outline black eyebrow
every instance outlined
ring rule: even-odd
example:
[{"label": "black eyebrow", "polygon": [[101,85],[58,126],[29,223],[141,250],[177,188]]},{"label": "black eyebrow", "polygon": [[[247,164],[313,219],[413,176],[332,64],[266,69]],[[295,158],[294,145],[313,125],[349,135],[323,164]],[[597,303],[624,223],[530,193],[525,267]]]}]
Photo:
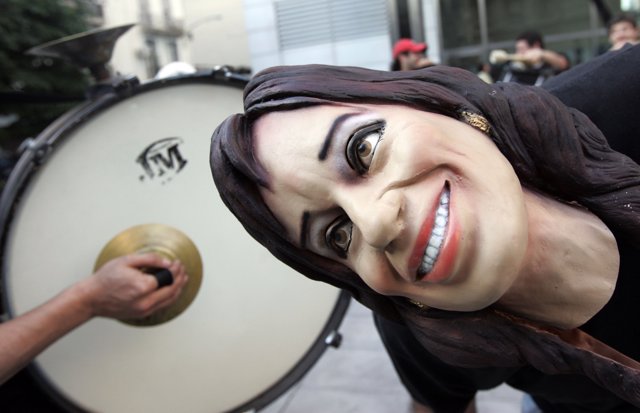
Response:
[{"label": "black eyebrow", "polygon": [[360,115],[360,112],[355,112],[353,113],[349,113],[343,114],[339,116],[334,120],[330,129],[325,139],[321,149],[318,155],[318,159],[322,161],[326,159],[328,151],[335,134],[335,132],[340,126],[343,123],[349,118],[356,115]]},{"label": "black eyebrow", "polygon": [[310,215],[309,211],[304,211],[301,218],[300,244],[300,248],[303,249],[305,248],[309,230],[309,223]]}]

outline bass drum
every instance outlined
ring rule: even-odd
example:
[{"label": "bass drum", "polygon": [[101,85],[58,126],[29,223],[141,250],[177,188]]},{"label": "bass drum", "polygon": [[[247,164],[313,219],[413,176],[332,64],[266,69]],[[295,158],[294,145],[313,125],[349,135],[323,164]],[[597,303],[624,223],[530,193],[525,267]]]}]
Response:
[{"label": "bass drum", "polygon": [[336,331],[349,303],[347,296],[332,287],[310,281],[279,262],[249,236],[222,203],[212,182],[209,164],[210,137],[214,128],[228,115],[242,111],[242,89],[245,83],[226,71],[149,82],[106,94],[81,106],[59,119],[27,146],[13,172],[0,200],[0,217],[3,230],[3,303],[9,318],[21,315],[92,272],[99,254],[116,235],[147,225],[172,228],[193,242],[202,263],[202,277],[185,309],[164,321],[141,326],[103,318],[94,319],[58,341],[38,357],[29,370],[39,384],[65,411],[128,412],[241,412],[262,409],[297,381],[317,360]]}]

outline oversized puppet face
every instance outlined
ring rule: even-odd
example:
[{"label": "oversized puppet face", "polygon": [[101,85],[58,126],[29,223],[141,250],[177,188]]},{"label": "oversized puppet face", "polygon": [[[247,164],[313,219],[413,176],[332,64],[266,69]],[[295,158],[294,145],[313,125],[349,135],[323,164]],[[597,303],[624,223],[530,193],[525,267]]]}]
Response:
[{"label": "oversized puppet face", "polygon": [[511,166],[485,134],[455,119],[398,105],[326,105],[296,110],[269,113],[258,119],[253,130],[256,157],[268,172],[271,187],[261,191],[266,204],[285,228],[294,244],[344,264],[355,272],[374,290],[384,295],[403,296],[430,306],[446,310],[470,311],[484,308],[499,299],[512,284],[523,264],[528,242],[527,220],[522,188]]}]

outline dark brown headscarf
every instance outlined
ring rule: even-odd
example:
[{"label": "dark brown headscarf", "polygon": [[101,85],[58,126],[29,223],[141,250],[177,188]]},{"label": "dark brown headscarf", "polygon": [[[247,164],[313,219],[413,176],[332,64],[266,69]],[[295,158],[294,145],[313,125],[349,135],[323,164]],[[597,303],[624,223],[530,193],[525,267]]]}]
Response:
[{"label": "dark brown headscarf", "polygon": [[544,90],[513,84],[485,84],[469,71],[443,66],[408,72],[382,72],[356,68],[311,65],[272,68],[257,74],[245,89],[245,115],[233,115],[217,128],[212,138],[211,163],[214,180],[222,199],[253,237],[266,247],[279,259],[310,278],[323,281],[347,290],[359,301],[385,317],[405,323],[425,347],[444,361],[462,367],[512,367],[530,365],[547,374],[582,373],[624,399],[640,407],[640,363],[634,361],[578,330],[563,331],[543,326],[490,308],[472,313],[460,313],[418,308],[401,297],[388,297],[375,293],[353,272],[341,264],[296,247],[286,238],[282,227],[263,203],[258,186],[269,187],[269,176],[253,156],[252,125],[264,113],[338,102],[399,104],[464,120],[463,112],[484,114],[491,126],[490,137],[513,166],[522,184],[565,202],[576,202],[592,211],[618,236],[632,241],[640,238],[640,167],[629,158],[610,149],[602,133],[581,113],[567,107]]}]

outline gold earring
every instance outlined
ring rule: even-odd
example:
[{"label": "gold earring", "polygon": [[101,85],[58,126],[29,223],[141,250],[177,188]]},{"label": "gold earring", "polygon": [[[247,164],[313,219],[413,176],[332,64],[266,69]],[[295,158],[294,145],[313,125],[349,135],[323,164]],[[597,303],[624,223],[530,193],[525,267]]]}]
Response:
[{"label": "gold earring", "polygon": [[489,135],[491,128],[487,119],[483,116],[479,114],[473,112],[467,111],[463,111],[461,115],[462,115],[464,122],[471,126],[488,135]]}]

